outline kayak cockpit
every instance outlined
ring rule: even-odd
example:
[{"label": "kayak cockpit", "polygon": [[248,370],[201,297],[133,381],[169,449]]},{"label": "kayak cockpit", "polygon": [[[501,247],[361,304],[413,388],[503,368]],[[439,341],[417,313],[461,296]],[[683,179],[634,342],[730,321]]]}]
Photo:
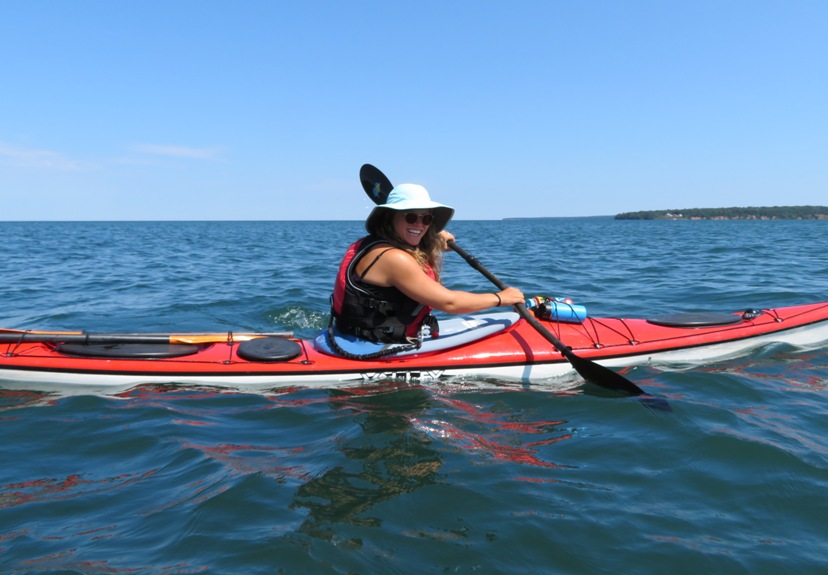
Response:
[{"label": "kayak cockpit", "polygon": [[[401,357],[436,352],[467,345],[503,331],[512,326],[520,319],[519,313],[511,312],[496,312],[486,314],[455,316],[439,320],[439,337],[424,339],[421,346],[414,348],[409,348],[393,353],[393,357]],[[377,356],[390,347],[400,347],[400,344],[377,343],[364,340],[342,332],[334,328],[335,348],[331,343],[327,329],[320,332],[314,340],[314,347],[321,353],[337,357],[343,356],[336,348],[343,350],[351,357],[366,357]]]}]

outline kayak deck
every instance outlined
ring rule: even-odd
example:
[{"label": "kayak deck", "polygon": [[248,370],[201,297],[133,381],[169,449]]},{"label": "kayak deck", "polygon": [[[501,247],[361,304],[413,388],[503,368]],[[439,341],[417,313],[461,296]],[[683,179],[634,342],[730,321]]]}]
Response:
[{"label": "kayak deck", "polygon": [[[266,361],[246,359],[239,354],[241,344],[230,335],[207,343],[193,344],[192,353],[175,357],[95,357],[61,353],[59,343],[27,341],[25,337],[0,343],[0,387],[31,387],[63,389],[67,386],[121,388],[150,383],[198,384],[237,387],[324,386],[339,382],[359,382],[393,378],[433,380],[448,376],[505,378],[510,380],[531,381],[568,375],[573,371],[567,360],[523,319],[470,343],[444,349],[366,360],[341,358],[319,349],[313,340],[280,337],[296,351],[289,359]],[[582,323],[561,323],[545,321],[541,323],[581,357],[612,367],[657,364],[708,362],[744,353],[756,347],[775,342],[808,347],[828,341],[828,302],[783,308],[766,309],[757,315],[740,313],[732,315],[737,319],[720,325],[671,325],[645,319],[587,317]]]}]

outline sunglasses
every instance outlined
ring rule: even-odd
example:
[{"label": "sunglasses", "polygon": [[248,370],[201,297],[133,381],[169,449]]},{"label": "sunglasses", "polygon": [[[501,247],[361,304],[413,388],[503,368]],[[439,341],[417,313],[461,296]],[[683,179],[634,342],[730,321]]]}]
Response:
[{"label": "sunglasses", "polygon": [[422,215],[411,212],[407,212],[409,213],[405,213],[405,219],[406,223],[411,224],[415,224],[418,220],[418,219],[422,221],[423,225],[427,226],[431,224],[433,220],[433,214],[422,214]]}]

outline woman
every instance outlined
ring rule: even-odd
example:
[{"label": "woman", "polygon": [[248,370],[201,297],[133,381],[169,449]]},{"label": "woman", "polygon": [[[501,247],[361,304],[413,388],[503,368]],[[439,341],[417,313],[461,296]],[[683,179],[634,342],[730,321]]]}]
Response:
[{"label": "woman", "polygon": [[415,184],[400,184],[390,192],[385,204],[376,206],[367,219],[365,226],[370,235],[359,240],[349,247],[340,266],[332,302],[334,321],[339,330],[373,342],[408,342],[416,340],[423,325],[431,327],[432,334],[437,335],[436,321],[430,313],[432,309],[453,314],[470,313],[497,306],[509,306],[524,302],[524,294],[512,286],[496,293],[473,293],[448,289],[439,282],[443,251],[449,250],[447,242],[455,237],[444,229],[454,213],[454,209],[432,201],[426,188]]}]

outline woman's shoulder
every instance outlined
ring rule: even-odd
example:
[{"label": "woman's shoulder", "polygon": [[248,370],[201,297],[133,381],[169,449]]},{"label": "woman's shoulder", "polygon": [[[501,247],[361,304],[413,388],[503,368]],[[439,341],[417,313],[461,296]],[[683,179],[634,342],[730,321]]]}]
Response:
[{"label": "woman's shoulder", "polygon": [[411,266],[419,266],[415,257],[408,251],[392,244],[388,242],[383,241],[367,248],[361,261],[369,263],[373,263],[387,269],[392,267],[395,268]]},{"label": "woman's shoulder", "polygon": [[381,257],[387,261],[398,260],[403,261],[414,260],[413,256],[407,251],[403,249],[386,242],[381,242],[367,247],[365,254],[365,259],[371,259],[372,257]]}]

